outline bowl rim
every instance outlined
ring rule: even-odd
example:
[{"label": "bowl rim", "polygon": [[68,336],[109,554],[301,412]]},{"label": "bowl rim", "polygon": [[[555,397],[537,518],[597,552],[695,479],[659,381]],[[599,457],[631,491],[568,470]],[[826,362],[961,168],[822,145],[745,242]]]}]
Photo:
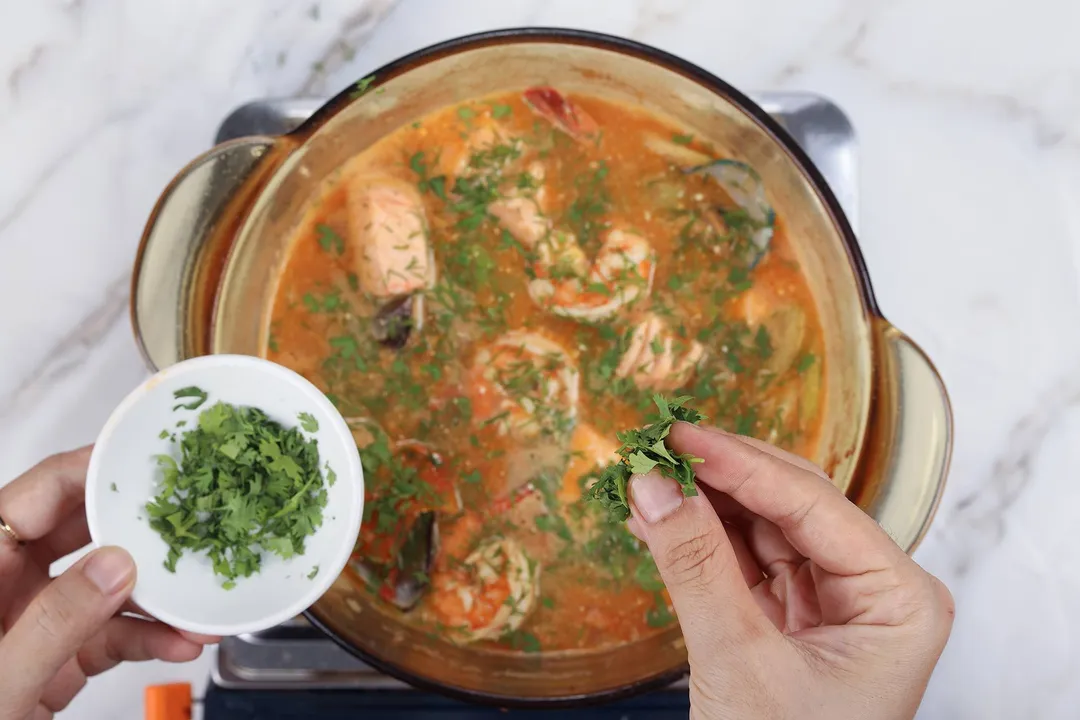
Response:
[{"label": "bowl rim", "polygon": [[[724,98],[755,121],[790,158],[804,175],[824,206],[846,250],[864,308],[868,315],[883,319],[855,233],[838,199],[810,158],[780,124],[750,98],[714,74],[676,55],[634,40],[584,29],[534,26],[490,30],[459,36],[427,46],[402,56],[366,74],[365,93],[372,92],[384,83],[421,65],[466,51],[505,44],[537,44],[541,43],[582,45],[622,54],[652,63],[690,79]],[[649,677],[595,692],[558,696],[525,698],[459,687],[421,676],[411,670],[385,660],[353,644],[321,617],[316,603],[303,612],[306,619],[338,645],[374,668],[422,690],[435,692],[463,701],[506,708],[545,708],[576,707],[615,701],[666,687],[687,674],[690,668],[685,664]],[[351,84],[326,102],[298,127],[284,136],[307,137],[354,100],[355,85]]]},{"label": "bowl rim", "polygon": [[[132,408],[145,398],[151,390],[165,378],[183,377],[217,367],[239,367],[249,372],[260,373],[269,381],[272,376],[283,382],[290,383],[310,399],[324,420],[333,425],[328,431],[351,440],[351,432],[341,415],[320,390],[300,374],[274,362],[252,356],[233,354],[215,354],[188,359],[170,366],[151,375],[128,393],[112,412],[96,438],[88,465],[84,501],[89,533],[94,547],[101,547],[102,519],[97,511],[105,495],[99,474],[105,447],[116,428]],[[293,602],[259,618],[242,623],[222,624],[193,622],[171,609],[164,609],[138,591],[138,581],[131,599],[157,619],[179,629],[217,636],[229,636],[261,631],[275,626],[303,612],[321,598],[334,584],[348,562],[353,544],[344,542],[332,553],[318,559],[322,578],[311,580],[307,591]],[[337,471],[338,481],[354,483],[354,510],[342,532],[343,537],[358,535],[365,501],[363,471],[358,455],[346,452],[348,466]]]}]

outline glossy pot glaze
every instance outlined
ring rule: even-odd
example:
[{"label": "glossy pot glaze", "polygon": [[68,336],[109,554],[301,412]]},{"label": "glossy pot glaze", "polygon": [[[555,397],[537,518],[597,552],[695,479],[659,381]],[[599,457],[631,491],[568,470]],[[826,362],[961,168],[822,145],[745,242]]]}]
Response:
[{"label": "glossy pot glaze", "polygon": [[[748,98],[718,78],[678,58],[631,41],[579,31],[518,29],[465,37],[422,50],[374,72],[372,79],[336,96],[298,129],[284,136],[244,138],[218,146],[183,169],[163,193],[150,218],[135,265],[131,312],[140,347],[156,369],[189,357],[211,353],[265,354],[271,305],[293,227],[321,180],[381,137],[442,107],[487,94],[545,84],[638,105],[692,129],[730,157],[750,164],[760,173],[772,204],[785,223],[817,303],[825,338],[825,405],[821,441],[814,458],[854,500],[910,552],[926,532],[941,494],[951,451],[951,410],[941,379],[919,347],[885,319],[877,305],[856,239],[837,201],[814,166],[784,130]],[[552,705],[607,699],[658,687],[686,672],[686,651],[677,628],[640,642],[602,651],[524,654],[453,645],[404,624],[343,577],[308,612],[308,618],[345,647],[379,668],[413,684],[462,697],[508,705]]]}]

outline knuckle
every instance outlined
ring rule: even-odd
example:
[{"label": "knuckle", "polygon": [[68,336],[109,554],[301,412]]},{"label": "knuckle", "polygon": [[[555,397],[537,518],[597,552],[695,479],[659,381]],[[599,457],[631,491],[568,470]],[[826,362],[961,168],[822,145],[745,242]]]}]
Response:
[{"label": "knuckle", "polygon": [[718,552],[726,540],[722,527],[718,525],[686,539],[681,540],[672,545],[664,554],[664,564],[671,582],[683,586],[708,586],[723,569],[718,561]]},{"label": "knuckle", "polygon": [[62,583],[54,583],[49,592],[41,594],[36,603],[35,621],[38,628],[52,641],[58,641],[69,636],[77,627],[73,603]]},{"label": "knuckle", "polygon": [[951,632],[956,610],[955,601],[950,591],[944,583],[934,576],[928,574],[929,581],[936,609],[935,616],[937,620],[937,628],[942,638],[947,638]]},{"label": "knuckle", "polygon": [[902,585],[902,600],[907,610],[906,616],[924,629],[925,636],[933,640],[933,645],[939,649],[943,647],[950,634],[955,614],[955,604],[951,592],[938,578],[918,568],[918,574]]},{"label": "knuckle", "polygon": [[794,506],[788,510],[781,513],[776,517],[774,521],[777,526],[783,529],[792,530],[801,527],[814,510],[820,498],[819,496],[813,496],[806,501]]}]

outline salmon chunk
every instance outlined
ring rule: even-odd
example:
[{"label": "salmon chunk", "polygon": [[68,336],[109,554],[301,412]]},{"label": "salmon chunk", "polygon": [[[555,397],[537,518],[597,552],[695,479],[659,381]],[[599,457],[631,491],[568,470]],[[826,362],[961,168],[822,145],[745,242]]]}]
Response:
[{"label": "salmon chunk", "polygon": [[347,203],[350,231],[350,241],[355,247],[355,268],[362,290],[377,297],[387,297],[411,293],[431,284],[434,270],[429,246],[426,219],[420,195],[411,184],[393,178],[359,176],[349,180],[347,186]]}]

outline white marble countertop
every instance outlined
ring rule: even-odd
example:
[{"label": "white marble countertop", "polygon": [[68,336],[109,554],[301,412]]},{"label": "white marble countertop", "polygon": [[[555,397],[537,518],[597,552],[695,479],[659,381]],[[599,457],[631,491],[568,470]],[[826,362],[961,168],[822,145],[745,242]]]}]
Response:
[{"label": "white marble countertop", "polygon": [[[1080,503],[1080,311],[1077,254],[1080,244],[1080,5],[1070,0],[1030,0],[1020,3],[973,0],[666,0],[321,0],[53,1],[0,3],[0,396],[0,479],[7,480],[49,453],[91,441],[111,409],[145,374],[127,322],[127,297],[131,263],[145,218],[163,186],[184,163],[209,145],[218,122],[239,103],[266,96],[329,94],[403,53],[458,34],[503,26],[552,25],[584,27],[635,38],[682,55],[745,89],[806,89],[829,95],[851,115],[861,140],[861,242],[881,305],[892,321],[913,336],[937,363],[955,403],[956,445],[950,481],[936,523],[916,557],[952,587],[958,607],[955,630],[921,710],[921,718],[1075,718],[1080,701],[1080,545],[1073,536]],[[93,682],[63,718],[140,719],[142,686],[171,679],[205,680],[209,659],[183,668],[155,665],[121,669]]]}]

